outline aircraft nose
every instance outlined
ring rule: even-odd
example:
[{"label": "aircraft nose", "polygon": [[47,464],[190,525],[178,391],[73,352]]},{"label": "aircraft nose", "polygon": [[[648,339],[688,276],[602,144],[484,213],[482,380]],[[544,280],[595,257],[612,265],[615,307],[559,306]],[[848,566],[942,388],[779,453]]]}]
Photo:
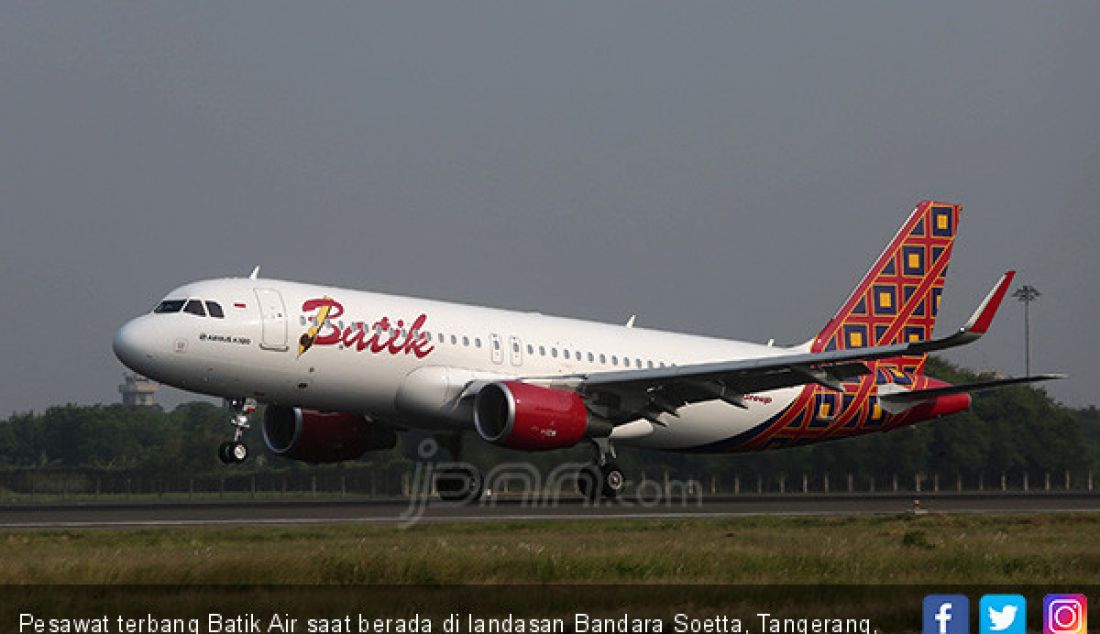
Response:
[{"label": "aircraft nose", "polygon": [[142,316],[129,321],[116,331],[113,341],[113,350],[117,358],[125,365],[136,372],[147,373],[148,366],[154,359],[154,355],[157,338],[154,328],[148,321],[148,316]]}]

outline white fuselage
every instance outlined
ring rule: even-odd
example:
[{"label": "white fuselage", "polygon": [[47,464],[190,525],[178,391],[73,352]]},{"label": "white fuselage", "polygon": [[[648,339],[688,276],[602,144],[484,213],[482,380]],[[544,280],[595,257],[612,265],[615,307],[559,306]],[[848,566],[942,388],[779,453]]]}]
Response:
[{"label": "white fuselage", "polygon": [[[216,302],[224,314],[223,318],[180,311],[146,314],[121,327],[115,339],[115,352],[127,366],[156,380],[187,390],[225,398],[252,397],[265,403],[362,414],[372,419],[415,430],[473,429],[469,416],[458,415],[454,404],[470,381],[520,377],[550,377],[771,356],[791,352],[784,348],[543,315],[275,280],[234,278],[195,282],[173,290],[165,299]],[[689,449],[732,438],[761,424],[790,404],[802,388],[791,388],[747,396],[744,410],[717,400],[685,406],[671,425],[654,425],[644,420],[617,428],[612,438],[621,443],[664,449]],[[301,338],[314,328],[314,341],[300,354]],[[328,310],[327,320],[316,323],[323,306]]]}]

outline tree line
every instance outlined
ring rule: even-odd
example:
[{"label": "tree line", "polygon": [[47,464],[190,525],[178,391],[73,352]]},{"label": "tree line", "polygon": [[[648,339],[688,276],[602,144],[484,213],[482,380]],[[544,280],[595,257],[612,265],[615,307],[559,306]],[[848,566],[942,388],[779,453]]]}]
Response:
[{"label": "tree line", "polygon": [[[1002,473],[1057,474],[1072,471],[1076,480],[1100,466],[1100,411],[1095,407],[1071,409],[1052,400],[1042,388],[1020,386],[974,395],[972,411],[894,431],[776,451],[727,455],[681,454],[620,448],[620,462],[626,470],[655,478],[667,473],[677,478],[742,477],[811,474],[830,474],[866,479],[923,473],[972,480],[984,476],[990,484]],[[218,474],[229,468],[251,473],[307,471],[315,467],[277,457],[265,449],[258,428],[247,436],[254,457],[245,465],[226,467],[217,460],[214,449],[231,434],[227,410],[205,402],[194,402],[169,410],[106,405],[52,407],[41,413],[17,413],[0,422],[0,471],[78,469],[182,477]],[[584,445],[565,451],[531,454],[493,447],[471,436],[466,439],[464,458],[486,467],[504,461],[527,461],[547,470],[563,461],[586,462],[592,452]],[[412,468],[426,436],[406,433],[396,451],[368,454],[359,460],[381,469]],[[955,384],[989,378],[933,358],[928,361],[928,374]]]}]

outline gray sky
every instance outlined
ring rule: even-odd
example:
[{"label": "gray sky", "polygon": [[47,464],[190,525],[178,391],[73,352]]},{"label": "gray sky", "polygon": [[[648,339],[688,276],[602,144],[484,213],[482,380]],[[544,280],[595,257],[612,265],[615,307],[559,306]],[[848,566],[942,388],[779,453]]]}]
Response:
[{"label": "gray sky", "polygon": [[[941,333],[961,322],[1002,271],[1011,266],[1045,294],[1033,308],[1033,369],[1073,375],[1048,389],[1070,405],[1099,402],[1095,355],[1100,223],[1100,3],[1084,3],[624,3],[37,3],[4,1],[0,31],[0,304],[9,329],[0,346],[5,370],[0,390],[0,415],[62,402],[115,402],[122,369],[109,350],[114,329],[185,280],[246,273],[258,263],[266,275],[613,321],[638,313],[640,325],[751,340],[803,341],[823,326],[919,198],[934,197],[966,205],[939,322]],[[1015,301],[1005,306],[986,340],[948,357],[969,366],[1023,373],[1022,308]]]}]

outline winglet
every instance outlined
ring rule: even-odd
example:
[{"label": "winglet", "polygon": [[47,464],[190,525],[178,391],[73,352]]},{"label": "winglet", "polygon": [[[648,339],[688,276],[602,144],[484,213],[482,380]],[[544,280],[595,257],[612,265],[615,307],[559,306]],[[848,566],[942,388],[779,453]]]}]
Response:
[{"label": "winglet", "polygon": [[1005,273],[986,297],[963,327],[953,334],[942,338],[916,342],[909,344],[908,352],[922,354],[927,352],[949,348],[970,343],[984,335],[992,321],[1015,275],[1015,271],[1010,270]]},{"label": "winglet", "polygon": [[1015,275],[1015,271],[1009,270],[1003,275],[998,283],[990,292],[962,329],[981,335],[985,334],[1003,299]]},{"label": "winglet", "polygon": [[254,267],[248,278],[252,280],[257,280],[260,270],[260,266],[258,265]]},{"label": "winglet", "polygon": [[633,328],[635,323],[636,317],[636,315],[631,315],[629,319],[625,325],[626,328]]}]

